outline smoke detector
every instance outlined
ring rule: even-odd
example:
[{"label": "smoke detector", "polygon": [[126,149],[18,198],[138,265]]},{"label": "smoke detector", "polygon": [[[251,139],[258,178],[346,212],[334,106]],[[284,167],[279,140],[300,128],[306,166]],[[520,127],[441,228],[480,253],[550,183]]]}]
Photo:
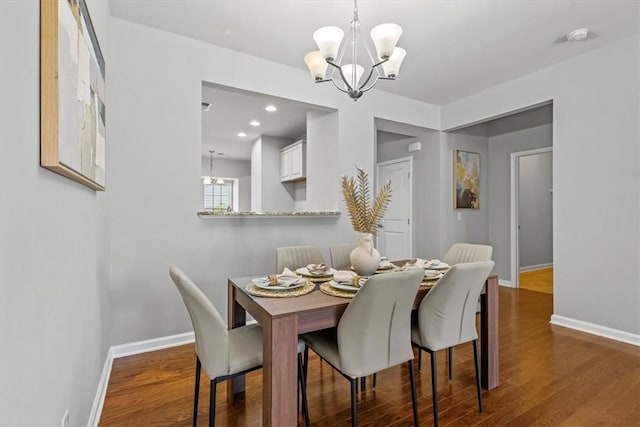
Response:
[{"label": "smoke detector", "polygon": [[571,42],[576,41],[581,41],[585,40],[588,36],[590,31],[586,28],[581,28],[572,31],[567,34],[566,37],[567,41]]}]

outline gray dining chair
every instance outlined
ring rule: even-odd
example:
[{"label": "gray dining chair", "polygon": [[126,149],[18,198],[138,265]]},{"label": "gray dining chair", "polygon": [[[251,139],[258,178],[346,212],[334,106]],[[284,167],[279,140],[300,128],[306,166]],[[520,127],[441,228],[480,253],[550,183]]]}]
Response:
[{"label": "gray dining chair", "polygon": [[450,265],[456,265],[454,264],[473,262],[487,261],[491,260],[493,250],[492,246],[487,245],[463,243],[454,243],[445,255],[442,261]]},{"label": "gray dining chair", "polygon": [[[464,243],[456,243],[452,245],[443,258],[443,262],[452,265],[463,263],[486,261],[491,260],[493,250],[492,246],[487,245]],[[453,349],[449,347],[448,354],[449,378],[452,379],[453,373]],[[478,301],[476,311],[480,313],[480,304]],[[418,365],[421,370],[421,357],[420,355]]]},{"label": "gray dining chair", "polygon": [[482,397],[480,387],[479,364],[477,348],[477,333],[475,319],[476,303],[486,280],[494,266],[494,261],[483,261],[483,262],[455,264],[433,287],[421,301],[418,311],[418,322],[412,326],[412,342],[419,350],[419,354],[423,349],[431,355],[431,370],[434,425],[438,426],[437,368],[436,361],[436,351],[444,349],[448,349],[463,343],[472,342],[473,346],[477,394],[479,409],[482,413]]},{"label": "gray dining chair", "polygon": [[319,249],[313,246],[291,246],[289,247],[279,247],[276,251],[276,272],[281,273],[285,267],[294,271],[298,268],[307,266],[309,264],[317,264],[325,262],[322,254]]},{"label": "gray dining chair", "polygon": [[329,248],[331,263],[331,267],[338,270],[347,270],[351,268],[350,253],[357,247],[357,243],[345,243],[332,245]]},{"label": "gray dining chair", "polygon": [[[202,291],[177,267],[171,267],[170,275],[182,297],[191,319],[195,335],[196,359],[195,387],[193,413],[193,423],[195,427],[197,420],[200,380],[200,374],[202,367],[210,379],[209,426],[213,427],[215,422],[216,386],[218,382],[234,378],[262,367],[263,359],[263,335],[262,328],[256,324],[228,330],[222,318],[215,307]],[[306,427],[309,423],[306,390],[302,368],[302,353],[305,346],[303,341],[298,342],[298,373],[299,385],[302,395],[302,407]]]},{"label": "gray dining chair", "polygon": [[355,295],[342,316],[336,328],[303,334],[302,338],[318,355],[351,382],[351,406],[352,426],[357,426],[357,403],[356,396],[358,379],[378,372],[389,367],[408,362],[409,366],[414,422],[418,426],[418,414],[413,359],[410,336],[412,307],[424,274],[422,270],[410,270],[372,276]]}]

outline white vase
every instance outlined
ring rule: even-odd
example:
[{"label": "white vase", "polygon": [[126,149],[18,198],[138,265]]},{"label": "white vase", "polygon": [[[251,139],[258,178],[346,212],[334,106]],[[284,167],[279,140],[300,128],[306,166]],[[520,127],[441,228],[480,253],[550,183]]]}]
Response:
[{"label": "white vase", "polygon": [[375,273],[379,265],[381,257],[379,251],[374,248],[373,243],[373,235],[369,233],[360,233],[358,239],[358,246],[351,252],[350,257],[351,265],[359,276],[369,276]]}]

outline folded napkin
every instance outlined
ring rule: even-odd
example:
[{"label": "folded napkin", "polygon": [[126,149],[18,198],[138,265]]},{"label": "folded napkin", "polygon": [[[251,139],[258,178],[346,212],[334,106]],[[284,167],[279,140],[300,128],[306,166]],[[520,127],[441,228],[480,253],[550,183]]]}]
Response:
[{"label": "folded napkin", "polygon": [[428,278],[437,278],[441,275],[440,271],[435,270],[431,270],[427,269],[426,271],[425,269],[425,277]]},{"label": "folded napkin", "polygon": [[269,286],[282,286],[287,287],[301,283],[305,280],[293,272],[289,269],[285,267],[282,273],[277,275],[269,275]]},{"label": "folded napkin", "polygon": [[394,264],[392,263],[387,259],[381,259],[381,260],[378,267],[380,269],[390,269],[394,267]]},{"label": "folded napkin", "polygon": [[330,269],[327,265],[323,263],[318,263],[320,264],[308,264],[306,268],[311,275],[316,275],[320,276],[325,275],[329,275],[330,271]]},{"label": "folded napkin", "polygon": [[357,287],[360,287],[360,281],[361,277],[352,271],[346,271],[342,270],[338,271],[333,275],[334,281],[340,284],[344,284]]},{"label": "folded napkin", "polygon": [[406,263],[404,267],[407,268],[424,268],[426,269],[439,264],[441,262],[438,260],[433,260],[427,259],[415,258],[411,260],[410,260]]}]

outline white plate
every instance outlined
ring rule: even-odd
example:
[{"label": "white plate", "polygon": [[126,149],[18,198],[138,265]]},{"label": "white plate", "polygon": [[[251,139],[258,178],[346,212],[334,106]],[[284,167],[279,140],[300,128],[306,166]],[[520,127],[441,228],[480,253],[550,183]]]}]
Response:
[{"label": "white plate", "polygon": [[[332,280],[328,282],[330,286],[336,289],[344,290],[346,291],[357,292],[360,288],[355,287],[350,285],[342,284],[338,283],[333,280]],[[361,279],[361,283],[362,281],[364,279]]]},{"label": "white plate", "polygon": [[437,270],[442,270],[447,269],[450,267],[449,264],[443,262],[437,263],[439,264],[429,266],[428,269]]},{"label": "white plate", "polygon": [[301,281],[300,283],[288,286],[273,285],[269,285],[269,278],[267,277],[252,279],[252,283],[256,286],[263,289],[272,290],[284,290],[295,289],[304,285],[307,281]]},{"label": "white plate", "polygon": [[320,274],[316,274],[310,273],[307,267],[302,267],[297,269],[296,268],[296,273],[300,274],[304,276],[313,277],[329,277],[336,273],[337,270],[330,268],[326,273]]},{"label": "white plate", "polygon": [[[435,270],[429,269],[427,270],[425,270],[425,279],[432,280],[436,280],[441,278],[444,274],[441,272]],[[429,272],[434,272],[430,274],[428,274],[426,273]],[[435,273],[437,274],[432,274]]]}]

